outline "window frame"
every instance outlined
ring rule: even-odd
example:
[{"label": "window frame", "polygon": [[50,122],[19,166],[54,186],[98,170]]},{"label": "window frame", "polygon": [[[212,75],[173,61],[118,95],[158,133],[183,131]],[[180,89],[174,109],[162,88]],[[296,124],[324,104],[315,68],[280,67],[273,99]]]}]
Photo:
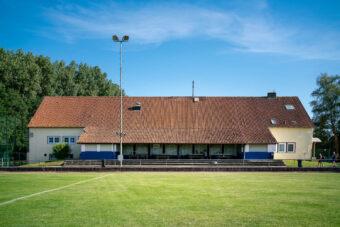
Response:
[{"label": "window frame", "polygon": [[[74,136],[70,136],[69,139],[69,144],[75,144],[76,142],[76,137]],[[73,139],[73,142],[71,142],[71,139]]]},{"label": "window frame", "polygon": [[[62,142],[60,142],[61,140],[60,136],[55,136],[53,137],[54,139],[54,144],[58,144]],[[56,142],[56,139],[58,139],[58,142]]]},{"label": "window frame", "polygon": [[[47,136],[47,144],[56,144],[61,143],[61,137],[59,136]],[[52,142],[50,142],[50,139],[52,139]],[[56,138],[58,141],[59,142],[56,142]]]},{"label": "window frame", "polygon": [[278,120],[275,118],[271,118],[271,124],[273,125],[277,125],[278,124]]},{"label": "window frame", "polygon": [[[279,144],[278,142],[277,153],[286,153],[287,151],[287,143],[283,142],[280,142]],[[280,149],[280,145],[284,145],[284,151],[281,151]]]},{"label": "window frame", "polygon": [[[296,143],[294,142],[287,142],[286,148],[286,152],[288,153],[292,153],[296,152]],[[289,151],[288,149],[289,145],[293,145],[293,151]]]},{"label": "window frame", "polygon": [[[54,136],[47,136],[47,144],[54,144]],[[52,142],[50,142],[50,139],[52,139]]]},{"label": "window frame", "polygon": [[[69,144],[70,138],[67,136],[63,136],[62,142],[68,144]],[[66,140],[67,140],[67,141],[66,142]]]},{"label": "window frame", "polygon": [[295,110],[295,106],[292,104],[285,104],[285,106],[286,110],[290,111]]},{"label": "window frame", "polygon": [[[70,144],[68,145],[72,144],[71,145],[76,143],[76,137],[74,136],[63,136],[62,138],[62,142],[66,144]],[[73,139],[73,142],[71,142],[71,139]],[[67,140],[67,141],[64,140],[68,139]]]}]

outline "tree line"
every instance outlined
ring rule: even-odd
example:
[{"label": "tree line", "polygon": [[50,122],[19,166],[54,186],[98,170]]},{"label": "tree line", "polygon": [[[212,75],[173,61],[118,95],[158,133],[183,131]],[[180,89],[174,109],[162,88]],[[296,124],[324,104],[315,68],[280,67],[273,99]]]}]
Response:
[{"label": "tree line", "polygon": [[21,50],[15,51],[11,51],[0,48],[0,141],[0,145],[9,142],[15,145],[14,151],[26,153],[28,149],[28,132],[27,125],[41,102],[44,96],[114,96],[119,95],[119,86],[107,78],[107,74],[101,71],[98,66],[93,66],[83,63],[78,64],[74,60],[68,64],[63,61],[53,61],[48,57],[40,55],[35,55],[29,52],[27,53]]}]

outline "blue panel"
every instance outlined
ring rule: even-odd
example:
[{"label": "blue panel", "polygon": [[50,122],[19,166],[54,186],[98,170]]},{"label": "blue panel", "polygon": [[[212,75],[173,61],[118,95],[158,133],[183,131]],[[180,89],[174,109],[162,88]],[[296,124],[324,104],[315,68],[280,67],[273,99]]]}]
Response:
[{"label": "blue panel", "polygon": [[271,152],[257,152],[254,151],[250,152],[246,152],[245,155],[245,159],[273,159],[273,153]]},{"label": "blue panel", "polygon": [[101,152],[93,151],[88,151],[84,152],[81,152],[80,155],[80,159],[85,160],[95,160],[112,159],[117,159],[117,154],[116,152],[108,151],[99,151]]}]

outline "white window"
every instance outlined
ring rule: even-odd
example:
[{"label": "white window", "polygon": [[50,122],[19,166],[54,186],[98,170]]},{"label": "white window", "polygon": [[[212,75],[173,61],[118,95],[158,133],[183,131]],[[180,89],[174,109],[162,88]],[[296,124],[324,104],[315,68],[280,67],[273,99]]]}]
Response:
[{"label": "white window", "polygon": [[270,153],[276,152],[277,148],[276,144],[268,144],[267,147],[268,152],[272,152]]},{"label": "white window", "polygon": [[47,143],[49,144],[53,144],[60,143],[60,137],[58,136],[47,136]]},{"label": "white window", "polygon": [[47,139],[47,143],[49,144],[53,144],[54,142],[54,137],[48,136]]},{"label": "white window", "polygon": [[295,143],[287,143],[287,152],[295,152]]},{"label": "white window", "polygon": [[60,143],[60,137],[54,137],[54,143]]},{"label": "white window", "polygon": [[69,142],[70,144],[74,144],[75,142],[75,137],[70,137],[70,141]]},{"label": "white window", "polygon": [[278,152],[286,152],[286,143],[279,143],[278,146],[278,150],[277,148]]},{"label": "white window", "polygon": [[285,105],[285,108],[288,110],[295,110],[295,106],[290,104],[286,104],[288,105]]},{"label": "white window", "polygon": [[63,138],[63,143],[70,144],[75,144],[75,137],[70,136],[66,136],[64,137]]},{"label": "white window", "polygon": [[277,119],[276,118],[272,118],[271,120],[271,124],[274,125],[278,124],[277,123]]}]

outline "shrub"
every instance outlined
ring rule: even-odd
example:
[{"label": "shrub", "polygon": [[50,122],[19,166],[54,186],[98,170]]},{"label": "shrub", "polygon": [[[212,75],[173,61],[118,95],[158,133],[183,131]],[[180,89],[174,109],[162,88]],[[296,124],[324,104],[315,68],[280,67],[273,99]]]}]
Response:
[{"label": "shrub", "polygon": [[70,148],[68,144],[57,144],[53,146],[53,154],[55,158],[61,160],[66,158],[69,157],[70,153]]}]

